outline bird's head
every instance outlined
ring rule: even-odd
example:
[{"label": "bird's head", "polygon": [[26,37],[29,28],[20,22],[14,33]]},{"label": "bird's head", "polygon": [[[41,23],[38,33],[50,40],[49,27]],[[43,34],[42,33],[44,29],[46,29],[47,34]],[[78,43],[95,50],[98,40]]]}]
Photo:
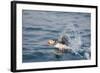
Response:
[{"label": "bird's head", "polygon": [[48,45],[53,45],[57,42],[55,40],[48,40]]}]

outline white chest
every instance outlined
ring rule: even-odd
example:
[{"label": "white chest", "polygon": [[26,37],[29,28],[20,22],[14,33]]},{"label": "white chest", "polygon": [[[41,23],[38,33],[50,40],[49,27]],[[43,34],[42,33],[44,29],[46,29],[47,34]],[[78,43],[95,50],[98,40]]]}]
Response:
[{"label": "white chest", "polygon": [[54,45],[54,47],[61,49],[70,49],[70,47],[60,43],[56,43],[58,44]]}]

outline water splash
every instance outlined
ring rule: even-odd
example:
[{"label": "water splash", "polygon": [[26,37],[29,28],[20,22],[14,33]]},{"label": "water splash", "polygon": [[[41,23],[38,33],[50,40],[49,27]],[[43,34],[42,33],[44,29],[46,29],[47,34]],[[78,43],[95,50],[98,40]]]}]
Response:
[{"label": "water splash", "polygon": [[[89,58],[89,54],[87,52],[84,53],[84,56],[79,53],[80,50],[81,50],[81,45],[82,45],[81,36],[80,37],[79,30],[74,26],[74,24],[71,24],[71,26],[70,26],[71,28],[68,27],[66,26],[65,27],[64,30],[60,33],[60,37],[58,38],[58,41],[61,41],[61,39],[63,36],[67,36],[68,37],[68,41],[71,43],[69,45],[72,51],[75,55],[79,55],[80,57],[83,57],[86,56],[86,59],[88,59]],[[71,33],[67,33],[67,32],[71,32]],[[73,38],[71,38],[73,36]],[[71,33],[73,33],[71,34]]]}]

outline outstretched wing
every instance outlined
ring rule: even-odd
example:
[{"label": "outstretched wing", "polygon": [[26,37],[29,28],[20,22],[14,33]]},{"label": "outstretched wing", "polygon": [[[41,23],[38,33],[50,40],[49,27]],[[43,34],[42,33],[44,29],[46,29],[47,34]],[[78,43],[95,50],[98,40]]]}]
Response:
[{"label": "outstretched wing", "polygon": [[58,42],[65,44],[68,46],[69,44],[69,40],[67,39],[69,39],[67,34],[65,29],[60,35],[60,37],[58,37]]},{"label": "outstretched wing", "polygon": [[68,37],[64,35],[64,36],[61,37],[59,42],[63,43],[61,44],[66,44],[68,47],[69,44]]}]

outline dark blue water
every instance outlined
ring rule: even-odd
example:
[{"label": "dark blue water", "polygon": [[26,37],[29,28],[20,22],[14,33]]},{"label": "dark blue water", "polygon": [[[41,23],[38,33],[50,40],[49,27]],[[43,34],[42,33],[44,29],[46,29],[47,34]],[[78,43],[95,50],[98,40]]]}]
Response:
[{"label": "dark blue water", "polygon": [[[47,11],[43,11],[27,10],[23,10],[22,13],[22,46],[22,60],[24,63],[31,62],[37,62],[54,61],[72,60],[87,60],[91,58],[91,48],[90,50],[91,42],[91,36],[90,21],[91,15],[89,13],[85,13],[67,12],[63,12]],[[64,31],[66,31],[66,35],[68,35],[70,39],[69,40],[71,44],[71,47],[75,49],[74,51],[66,51],[62,54],[63,53],[59,54],[57,49],[56,49],[52,46],[48,46],[47,41],[50,39],[58,39],[59,36],[63,34],[61,33]],[[81,39],[78,39],[79,38]]]}]

